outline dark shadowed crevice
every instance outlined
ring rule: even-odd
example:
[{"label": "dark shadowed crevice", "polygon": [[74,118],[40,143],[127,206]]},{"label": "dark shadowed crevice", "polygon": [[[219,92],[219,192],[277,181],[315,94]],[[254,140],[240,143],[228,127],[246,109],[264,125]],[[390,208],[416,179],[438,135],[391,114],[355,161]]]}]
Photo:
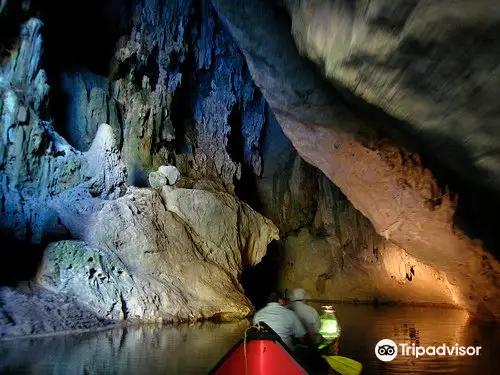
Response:
[{"label": "dark shadowed crevice", "polygon": [[234,105],[230,114],[228,118],[228,123],[231,129],[228,138],[227,147],[227,151],[233,161],[237,163],[242,163],[244,159],[244,140],[242,132],[242,118],[241,113],[237,105]]},{"label": "dark shadowed crevice", "polygon": [[[252,168],[244,164],[242,166],[242,172],[240,180],[234,182],[235,188],[235,193],[238,198],[242,201],[248,204],[251,208],[260,213],[264,215],[263,212],[263,204],[264,204],[258,194],[257,183],[257,177],[253,172]],[[266,203],[271,204],[271,201]]]},{"label": "dark shadowed crevice", "polygon": [[109,71],[109,64],[114,53],[116,42],[121,35],[129,34],[131,28],[132,14],[132,0],[90,0],[86,1],[78,0],[69,2],[62,0],[47,1],[34,1],[32,7],[38,11],[45,26],[43,32],[45,53],[43,61],[49,77],[57,77],[60,72],[82,67],[86,67],[97,74],[107,76]]},{"label": "dark shadowed crevice", "polygon": [[[251,208],[265,216],[263,205],[267,204],[271,206],[272,202],[263,202],[258,192],[258,186],[261,176],[257,176],[252,166],[247,163],[245,159],[245,141],[243,133],[243,116],[237,105],[235,105],[228,119],[231,130],[228,138],[227,151],[233,161],[241,164],[241,175],[240,179],[234,181],[235,193],[238,198],[249,205]],[[266,131],[266,127],[269,126],[267,119],[264,123],[259,140],[259,144],[262,149]],[[263,158],[261,163],[264,163]]]},{"label": "dark shadowed crevice", "polygon": [[189,146],[195,144],[196,140],[194,132],[194,125],[192,122],[192,104],[193,106],[192,94],[193,82],[189,80],[190,75],[193,71],[194,67],[194,56],[191,48],[190,48],[183,63],[179,65],[179,72],[182,74],[183,78],[181,85],[174,93],[171,106],[170,118],[175,132],[175,140],[174,142],[175,154],[179,155],[190,151]]},{"label": "dark shadowed crevice", "polygon": [[269,244],[267,253],[262,259],[260,263],[253,267],[247,268],[243,271],[241,278],[241,282],[246,294],[256,309],[259,309],[265,306],[267,297],[270,293],[278,288],[279,282],[279,272],[281,263],[283,249],[283,245],[281,241],[274,241]]},{"label": "dark shadowed crevice", "polygon": [[22,241],[5,234],[0,234],[0,240],[2,244],[2,252],[0,264],[0,286],[16,286],[20,283],[31,280],[35,277],[43,256],[43,252],[49,242],[40,245],[31,244],[27,241]]},{"label": "dark shadowed crevice", "polygon": [[71,140],[68,127],[64,125],[69,117],[70,99],[69,97],[62,88],[59,80],[52,82],[50,94],[47,100],[47,106],[41,109],[40,113],[42,118],[49,119],[53,122],[59,134],[66,140]]},{"label": "dark shadowed crevice", "polygon": [[159,51],[158,46],[155,46],[151,53],[148,57],[147,62],[138,69],[134,74],[133,78],[133,82],[140,90],[143,85],[143,77],[148,77],[150,86],[152,91],[154,91],[158,82],[159,77],[158,56]]},{"label": "dark shadowed crevice", "polygon": [[208,73],[203,69],[198,69],[196,55],[198,46],[196,45],[198,32],[196,28],[201,27],[202,17],[201,3],[191,7],[192,23],[186,33],[185,39],[187,43],[187,49],[181,52],[171,51],[169,55],[168,66],[169,71],[178,72],[182,77],[180,85],[174,92],[170,109],[170,118],[175,134],[175,138],[172,147],[175,151],[175,155],[187,154],[192,153],[193,149],[197,144],[197,136],[196,127],[193,121],[193,114],[195,103],[197,99],[196,94],[200,87],[208,91],[210,87]]}]

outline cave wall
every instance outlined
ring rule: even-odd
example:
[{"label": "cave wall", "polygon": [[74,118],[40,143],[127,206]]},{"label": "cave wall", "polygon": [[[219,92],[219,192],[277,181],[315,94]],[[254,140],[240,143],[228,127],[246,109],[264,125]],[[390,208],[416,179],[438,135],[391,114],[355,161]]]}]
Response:
[{"label": "cave wall", "polygon": [[[232,192],[245,167],[246,174],[259,175],[262,169],[259,146],[263,124],[266,120],[266,106],[261,94],[254,86],[241,54],[227,32],[219,25],[210,2],[179,2],[174,1],[125,3],[109,1],[100,4],[77,4],[73,7],[58,1],[46,6],[41,3],[26,4],[25,11],[18,9],[19,5],[9,1],[3,15],[12,25],[5,43],[6,53],[17,46],[20,25],[34,15],[40,15],[40,20],[33,18],[22,26],[24,45],[2,69],[2,115],[5,136],[1,145],[3,189],[4,200],[1,207],[4,236],[16,241],[45,245],[52,240],[73,235],[60,222],[58,215],[45,201],[73,187],[79,187],[91,178],[108,180],[93,183],[119,186],[117,193],[111,186],[93,187],[86,193],[111,198],[120,197],[127,185],[149,186],[148,174],[164,164],[176,165],[185,178],[183,183],[190,187],[200,179],[208,179],[212,188]],[[88,152],[102,122],[111,125],[117,148],[125,169],[118,172],[104,160],[94,160],[97,164],[86,171],[79,159]],[[98,29],[102,36],[86,21],[92,14],[99,20],[115,19],[108,25]],[[67,38],[75,40],[62,55],[60,49]],[[41,149],[50,145],[55,158],[48,158]],[[111,173],[122,173],[112,181]],[[96,172],[94,168],[103,168],[106,172]],[[15,86],[16,90],[8,90],[9,85]]]},{"label": "cave wall", "polygon": [[290,31],[293,24],[280,8],[262,0],[249,1],[243,5],[233,0],[213,0],[219,13],[228,26],[246,57],[252,76],[264,95],[284,131],[303,158],[323,171],[327,177],[337,185],[357,209],[370,220],[378,234],[407,251],[411,256],[445,274],[451,286],[454,304],[467,308],[477,317],[494,320],[500,313],[497,282],[500,270],[500,264],[493,254],[483,248],[483,244],[466,236],[453,222],[457,200],[439,186],[431,171],[423,166],[417,152],[408,150],[405,146],[380,134],[381,126],[373,119],[362,120],[352,112],[340,90],[329,84],[312,63],[300,55]]},{"label": "cave wall", "polygon": [[[200,318],[245,315],[251,311],[238,279],[244,267],[253,266],[263,258],[266,244],[277,237],[276,227],[230,196],[234,194],[275,223],[281,234],[276,269],[279,287],[291,289],[303,285],[317,299],[446,303],[460,306],[489,319],[498,313],[496,281],[499,271],[498,262],[477,243],[464,236],[454,225],[455,200],[441,188],[430,171],[423,167],[418,154],[380,136],[375,119],[360,120],[345,104],[345,98],[332,88],[298,52],[281,9],[256,1],[242,5],[226,0],[216,0],[218,15],[209,1],[152,1],[77,3],[77,11],[58,1],[49,6],[34,2],[31,8],[10,2],[0,11],[24,26],[20,45],[9,25],[13,40],[1,45],[6,58],[0,73],[2,128],[1,190],[2,236],[44,247],[51,241],[73,238],[83,242],[56,242],[45,251],[39,281],[44,288],[85,301],[101,318],[122,319],[131,316],[148,319]],[[207,190],[211,198],[195,195],[180,205],[169,205],[171,191],[154,192],[134,188],[148,186],[148,174],[164,164],[174,164],[182,173],[181,192]],[[229,208],[224,218],[233,218],[233,212],[247,212],[249,218],[242,227],[227,219],[235,243],[221,244],[202,228],[213,225],[211,215]],[[180,213],[195,202],[208,205],[218,202],[198,223]],[[138,264],[127,244],[134,235],[143,237]],[[79,42],[59,56],[65,30]],[[193,275],[175,265],[187,258],[197,264]],[[96,8],[96,20],[114,20],[97,28],[86,22]],[[78,275],[60,274],[59,262],[72,269],[76,261]],[[126,284],[133,292],[122,289],[119,279],[138,277],[140,281]],[[104,299],[95,291],[112,279]],[[89,234],[89,228],[105,230],[98,239]],[[137,233],[128,231],[133,221],[143,229]],[[216,283],[224,286],[221,296],[214,296]],[[201,290],[217,299],[215,303],[208,303]],[[87,259],[101,257],[99,269]],[[198,293],[185,293],[184,288],[197,288]],[[169,256],[164,248],[172,248],[176,256]],[[58,20],[56,9],[67,15]],[[40,248],[27,256],[42,255]],[[183,246],[171,246],[181,238]],[[261,234],[256,242],[252,230]],[[129,219],[120,222],[117,213]],[[208,254],[217,254],[206,264]],[[252,222],[262,223],[259,228],[252,227]],[[102,225],[92,224],[97,216]]]},{"label": "cave wall", "polygon": [[407,121],[408,127],[398,132],[407,132],[407,138],[416,137],[421,147],[464,178],[480,187],[499,192],[500,164],[498,158],[498,109],[497,98],[499,94],[498,61],[500,43],[497,37],[500,25],[500,14],[494,0],[429,2],[416,0],[338,2],[310,0],[284,0],[284,4],[291,18],[291,31],[299,53],[314,61],[331,81],[343,86],[360,98],[382,109],[397,119]]},{"label": "cave wall", "polygon": [[[123,320],[166,322],[207,319],[232,319],[245,317],[254,311],[238,279],[243,269],[255,265],[264,256],[269,242],[277,238],[278,228],[232,194],[244,163],[252,174],[260,173],[261,164],[258,148],[265,104],[246,70],[243,57],[235,52],[235,45],[222,28],[218,27],[209,2],[144,2],[133,3],[132,37],[119,35],[129,26],[118,21],[118,29],[96,28],[103,31],[103,40],[87,40],[85,32],[93,27],[83,22],[92,8],[78,3],[76,9],[52,7],[35,2],[15,18],[15,4],[9,1],[6,15],[18,22],[18,37],[9,45],[0,71],[1,155],[0,159],[2,252],[2,285],[9,284],[17,288],[2,288],[0,295],[1,334],[7,336],[49,332],[72,328],[87,328]],[[163,164],[176,164],[184,175],[184,181],[175,188],[163,187],[148,188],[148,172]],[[61,32],[73,19],[75,25],[67,31],[82,45],[71,46],[61,55]],[[96,19],[106,18],[118,3],[110,1],[98,8]],[[38,318],[34,311],[52,308],[59,300],[71,304],[69,309],[56,309]],[[116,54],[87,55],[92,44],[98,52],[117,44]],[[201,179],[208,180],[209,191],[199,189],[195,182]],[[68,12],[61,18],[50,12],[55,10]],[[29,272],[25,272],[26,264],[32,262]]]},{"label": "cave wall", "polygon": [[[128,183],[138,186],[147,186],[149,173],[167,161],[179,167],[183,174],[194,178],[207,177],[218,182],[223,188],[232,191],[234,179],[240,179],[242,166],[259,175],[262,167],[259,152],[260,133],[265,120],[265,102],[260,93],[254,86],[243,59],[232,39],[220,24],[209,1],[163,1],[159,2],[135,1],[128,11],[132,21],[128,33],[123,26],[109,33],[115,37],[112,55],[104,73],[97,69],[89,70],[88,66],[79,64],[76,56],[65,57],[66,63],[57,63],[63,71],[55,72],[54,85],[58,94],[60,108],[67,108],[66,113],[54,112],[59,118],[69,142],[82,152],[88,148],[100,122],[107,122],[115,129],[122,144],[122,152],[129,173]],[[56,46],[65,25],[51,15],[46,15],[57,25],[50,28],[51,45]],[[83,30],[73,31],[79,35],[85,34],[91,25],[82,26]],[[112,9],[123,9],[124,5],[107,4]],[[80,18],[71,9],[67,17]],[[81,51],[70,51],[80,58]],[[95,43],[89,38],[84,43]],[[99,60],[102,56],[94,55],[94,59]],[[115,16],[108,12],[107,17]]]},{"label": "cave wall", "polygon": [[299,287],[307,288],[313,299],[371,303],[375,301],[382,303],[401,303],[455,305],[454,289],[443,272],[413,257],[400,247],[378,234],[369,220],[356,210],[345,195],[318,169],[303,160],[283,131],[271,112],[262,139],[263,174],[253,181],[262,213],[279,227],[281,239],[276,248],[272,247],[261,265],[255,271],[255,275],[248,276],[249,293],[258,306],[264,304],[259,294],[277,287],[290,290]]},{"label": "cave wall", "polygon": [[500,45],[496,36],[500,18],[493,1],[483,0],[472,4],[466,1],[434,3],[422,1],[360,1],[350,4],[339,2],[299,0],[287,0],[282,2],[290,17],[292,34],[299,53],[312,61],[337,90],[341,97],[357,114],[369,119],[383,116],[378,125],[383,131],[419,153],[442,187],[448,186],[450,190],[459,193],[453,220],[469,237],[483,241],[484,247],[500,260],[500,243],[494,223],[500,206],[499,184],[498,137],[498,58]]},{"label": "cave wall", "polygon": [[[121,163],[118,151],[114,146],[113,135],[105,131],[94,140],[91,148],[85,153],[77,152],[60,136],[56,133],[51,123],[40,117],[40,112],[49,91],[45,72],[40,65],[42,39],[40,33],[42,26],[41,20],[32,18],[20,27],[22,32],[19,49],[13,53],[11,59],[0,69],[0,105],[2,138],[0,142],[0,194],[2,198],[0,205],[0,219],[2,239],[6,242],[2,252],[6,258],[2,265],[2,278],[9,279],[12,272],[19,270],[18,266],[24,257],[36,259],[38,254],[29,248],[30,244],[41,245],[60,238],[67,238],[70,234],[67,227],[62,224],[60,214],[65,205],[70,205],[74,197],[87,197],[116,198],[124,192],[126,177],[125,166]],[[10,251],[11,246],[17,248],[16,252]],[[19,246],[19,242],[26,244],[28,246]]]}]

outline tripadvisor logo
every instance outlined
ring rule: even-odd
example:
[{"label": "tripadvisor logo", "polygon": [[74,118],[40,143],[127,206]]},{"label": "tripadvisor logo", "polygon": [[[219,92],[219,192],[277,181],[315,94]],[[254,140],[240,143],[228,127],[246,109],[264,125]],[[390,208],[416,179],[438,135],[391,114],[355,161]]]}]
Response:
[{"label": "tripadvisor logo", "polygon": [[433,356],[476,356],[480,355],[481,346],[469,346],[467,347],[456,344],[453,346],[449,346],[445,344],[438,346],[417,346],[414,344],[407,344],[403,343],[398,345],[393,341],[389,339],[382,339],[375,345],[375,354],[380,361],[389,362],[395,359],[398,353],[402,356],[410,356],[418,358],[424,355]]},{"label": "tripadvisor logo", "polygon": [[376,345],[375,350],[375,354],[379,360],[386,362],[392,361],[392,360],[396,358],[397,354],[397,346],[395,342],[389,339],[384,339],[379,341]]}]

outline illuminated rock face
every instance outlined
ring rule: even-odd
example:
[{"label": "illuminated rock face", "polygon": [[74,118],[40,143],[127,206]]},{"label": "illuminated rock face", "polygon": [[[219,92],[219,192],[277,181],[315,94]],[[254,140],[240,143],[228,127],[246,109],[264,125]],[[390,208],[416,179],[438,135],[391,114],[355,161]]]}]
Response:
[{"label": "illuminated rock face", "polygon": [[407,252],[393,244],[384,240],[368,229],[366,237],[373,236],[367,243],[359,243],[359,250],[354,251],[354,245],[341,246],[332,244],[331,238],[321,238],[313,236],[306,230],[302,230],[296,235],[289,236],[284,247],[284,266],[281,272],[281,288],[291,290],[298,284],[310,291],[311,299],[369,303],[399,303],[453,306],[457,304],[457,290],[449,282],[444,273],[427,265],[412,257]]},{"label": "illuminated rock face", "polygon": [[[233,0],[214,0],[218,10],[225,20],[245,55],[252,75],[274,112],[279,123],[301,156],[309,163],[318,167],[338,186],[356,208],[369,219],[378,233],[406,251],[412,257],[444,274],[454,291],[450,296],[457,305],[465,307],[484,319],[500,318],[500,291],[497,285],[500,269],[499,262],[478,243],[461,234],[452,221],[456,206],[445,192],[440,192],[431,173],[422,167],[418,155],[390,142],[382,141],[372,128],[355,116],[345,105],[343,99],[315,70],[310,63],[300,56],[290,32],[290,25],[278,10],[261,0],[249,1],[243,6]],[[301,30],[306,42],[302,50],[313,51],[307,38],[317,23],[315,19],[310,25],[301,21],[294,28],[297,32]],[[383,91],[373,90],[378,102],[385,99],[385,88],[392,86],[382,82]],[[348,36],[340,35],[333,49],[343,53],[347,49],[337,48]],[[428,124],[420,118],[422,127]],[[467,138],[467,134],[461,133],[462,139]],[[322,61],[323,53],[317,60]],[[352,38],[358,35],[353,31]]]},{"label": "illuminated rock face", "polygon": [[38,244],[63,235],[66,230],[61,224],[53,202],[67,199],[67,206],[75,196],[98,197],[104,199],[118,198],[125,191],[126,171],[119,154],[114,130],[108,124],[99,124],[89,149],[85,152],[80,152],[67,143],[54,129],[53,124],[40,118],[41,103],[46,102],[49,89],[45,72],[41,67],[40,61],[42,44],[41,32],[42,24],[40,20],[31,18],[22,27],[22,36],[18,50],[0,70],[0,182],[0,196],[4,197],[0,206],[0,226],[7,236],[19,240]]},{"label": "illuminated rock face", "polygon": [[252,267],[265,255],[269,241],[278,238],[278,230],[272,223],[229,194],[186,189],[171,189],[165,186],[161,192],[147,189],[130,189],[124,197],[104,203],[80,231],[87,243],[76,241],[57,242],[47,247],[38,278],[39,282],[45,287],[58,293],[68,295],[83,303],[100,316],[113,320],[177,321],[216,318],[225,320],[245,317],[253,311],[252,307],[239,283],[239,278],[245,264]]},{"label": "illuminated rock face", "polygon": [[378,0],[356,5],[325,0],[284,0],[292,21],[291,33],[300,53],[315,62],[331,81],[340,83],[356,95],[384,110],[392,116],[408,123],[412,136],[425,143],[422,147],[467,179],[496,191],[500,190],[500,163],[497,140],[500,133],[496,125],[499,118],[496,101],[500,79],[498,75],[498,50],[500,42],[494,37],[500,29],[500,13],[490,11],[495,5],[495,0],[482,0],[473,4],[465,0],[438,3],[415,0]]}]

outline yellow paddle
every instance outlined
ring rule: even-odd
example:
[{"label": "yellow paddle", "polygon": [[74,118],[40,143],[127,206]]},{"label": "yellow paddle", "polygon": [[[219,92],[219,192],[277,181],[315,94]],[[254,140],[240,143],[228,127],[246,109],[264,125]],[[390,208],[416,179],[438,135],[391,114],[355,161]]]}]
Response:
[{"label": "yellow paddle", "polygon": [[349,358],[341,356],[329,356],[324,355],[322,356],[334,370],[343,375],[359,375],[361,372],[363,367],[361,363]]}]

